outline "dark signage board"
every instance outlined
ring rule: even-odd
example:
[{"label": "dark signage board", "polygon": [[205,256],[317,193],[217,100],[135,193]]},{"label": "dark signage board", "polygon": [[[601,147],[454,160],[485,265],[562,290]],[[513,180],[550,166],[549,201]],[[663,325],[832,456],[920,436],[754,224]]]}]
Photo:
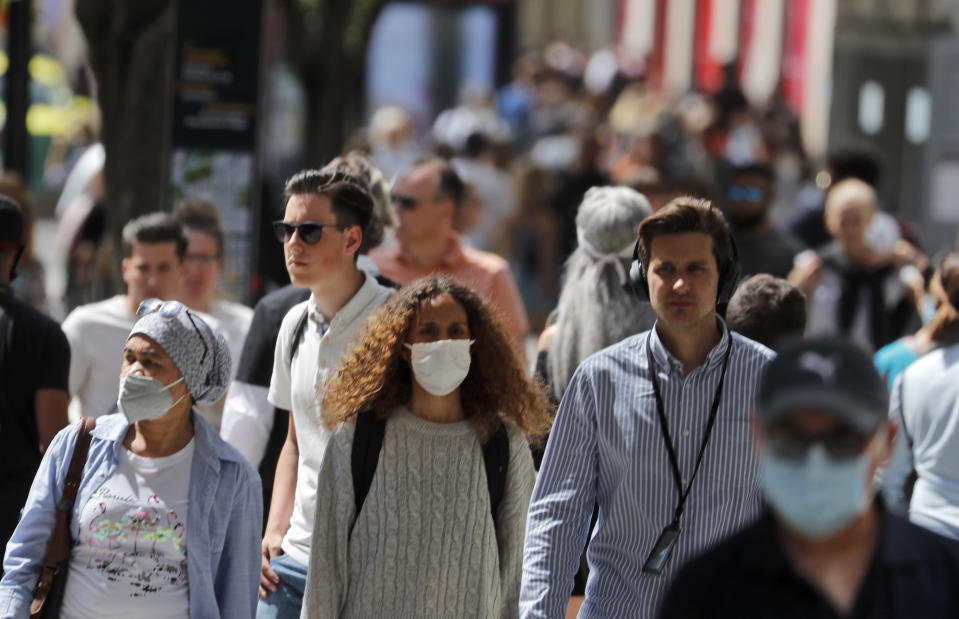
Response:
[{"label": "dark signage board", "polygon": [[247,301],[251,299],[250,282],[257,249],[252,241],[259,216],[259,178],[257,160],[257,128],[260,74],[260,58],[263,0],[177,0],[177,19],[169,164],[167,196],[170,208],[187,197],[202,197],[214,203],[218,209],[225,235],[224,268],[220,283],[221,290],[234,300]]},{"label": "dark signage board", "polygon": [[244,150],[253,149],[255,142],[262,15],[262,0],[179,0],[174,85],[173,130],[173,146]]}]

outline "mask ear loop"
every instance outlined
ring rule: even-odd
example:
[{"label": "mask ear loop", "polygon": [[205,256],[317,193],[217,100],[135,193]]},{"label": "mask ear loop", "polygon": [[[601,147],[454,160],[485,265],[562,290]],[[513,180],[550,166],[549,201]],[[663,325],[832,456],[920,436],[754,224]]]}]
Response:
[{"label": "mask ear loop", "polygon": [[[168,391],[174,386],[179,383],[183,382],[185,385],[185,377],[181,374],[180,378],[165,386],[165,389]],[[178,405],[189,393],[189,389],[188,386],[186,392],[182,395],[174,402],[173,402],[168,410],[172,409]]]}]

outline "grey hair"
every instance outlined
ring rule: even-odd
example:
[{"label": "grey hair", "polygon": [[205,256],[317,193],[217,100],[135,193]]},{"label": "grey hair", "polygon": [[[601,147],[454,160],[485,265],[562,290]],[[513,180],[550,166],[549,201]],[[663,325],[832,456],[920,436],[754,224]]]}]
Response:
[{"label": "grey hair", "polygon": [[[589,355],[634,334],[650,328],[657,317],[651,306],[638,300],[634,294],[624,287],[617,268],[611,262],[596,260],[581,246],[571,254],[564,267],[565,280],[558,303],[556,329],[549,348],[548,380],[553,396],[560,400],[577,366]],[[637,191],[624,187],[594,187],[587,191],[577,213],[576,222],[579,235],[596,250],[605,254],[617,254],[626,250],[635,242],[638,224],[652,212],[648,200]],[[628,273],[630,257],[617,257]]]}]

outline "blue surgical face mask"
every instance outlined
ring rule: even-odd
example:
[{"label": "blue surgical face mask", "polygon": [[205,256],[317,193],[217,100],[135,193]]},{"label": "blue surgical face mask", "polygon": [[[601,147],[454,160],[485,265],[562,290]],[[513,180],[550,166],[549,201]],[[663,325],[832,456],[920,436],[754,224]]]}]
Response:
[{"label": "blue surgical face mask", "polygon": [[772,449],[765,450],[760,479],[761,489],[769,506],[787,527],[810,539],[825,539],[840,532],[867,508],[871,500],[871,487],[868,475],[870,464],[869,449],[855,457],[846,459],[832,459],[822,445],[817,443],[810,448],[803,457],[794,459],[780,456]]}]

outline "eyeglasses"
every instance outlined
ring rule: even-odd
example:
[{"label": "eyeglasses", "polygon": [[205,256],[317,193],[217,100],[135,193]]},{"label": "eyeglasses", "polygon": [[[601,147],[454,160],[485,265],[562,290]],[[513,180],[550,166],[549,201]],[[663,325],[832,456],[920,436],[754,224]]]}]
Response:
[{"label": "eyeglasses", "polygon": [[208,347],[202,334],[188,309],[183,303],[176,301],[165,301],[155,298],[144,300],[139,306],[136,313],[137,317],[142,317],[154,312],[158,312],[162,318],[169,320],[181,313],[185,311],[186,315],[197,334],[203,347],[203,352],[201,357],[200,364],[202,367],[208,352]]},{"label": "eyeglasses", "polygon": [[215,254],[200,254],[202,253],[193,254],[187,253],[184,257],[183,263],[197,264],[205,267],[213,265],[222,259],[222,257]]},{"label": "eyeglasses", "polygon": [[391,202],[397,205],[401,208],[408,211],[414,209],[417,203],[416,199],[410,195],[398,193],[391,193]]},{"label": "eyeglasses", "polygon": [[325,227],[336,227],[335,224],[328,224],[310,221],[297,223],[281,221],[273,221],[272,225],[276,239],[282,243],[288,242],[292,237],[294,232],[298,232],[300,238],[305,244],[312,245],[320,241]]},{"label": "eyeglasses", "polygon": [[864,434],[847,427],[841,427],[824,434],[816,435],[810,435],[799,432],[793,428],[780,426],[769,430],[767,437],[771,449],[782,457],[790,459],[798,459],[803,458],[814,444],[821,444],[832,459],[847,459],[855,457],[863,453],[872,438],[872,434]]},{"label": "eyeglasses", "polygon": [[733,185],[728,192],[729,198],[734,201],[746,201],[752,203],[757,203],[761,201],[763,197],[763,191],[757,187],[753,186],[747,186]]}]

